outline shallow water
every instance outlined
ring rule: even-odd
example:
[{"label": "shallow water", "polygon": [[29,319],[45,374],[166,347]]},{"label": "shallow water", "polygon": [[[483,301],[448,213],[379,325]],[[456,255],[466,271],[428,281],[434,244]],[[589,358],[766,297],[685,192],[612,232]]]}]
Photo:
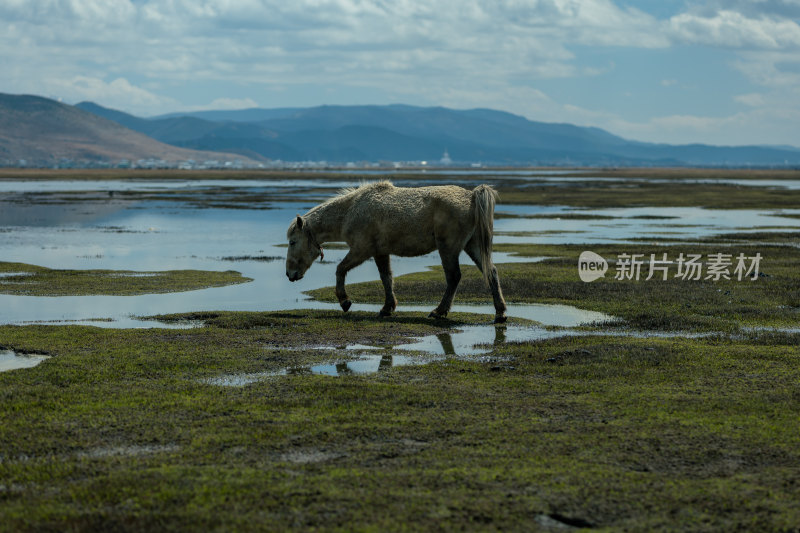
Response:
[{"label": "shallow water", "polygon": [[[289,220],[318,203],[312,196],[296,201],[271,202],[270,209],[195,208],[179,202],[122,200],[110,195],[71,196],[49,195],[59,200],[56,204],[13,200],[24,192],[202,189],[205,198],[214,198],[214,187],[239,187],[242,193],[303,187],[307,191],[357,184],[357,179],[281,180],[54,181],[16,182],[0,181],[0,225],[0,249],[2,260],[58,268],[157,271],[175,269],[236,270],[255,281],[246,284],[178,293],[132,296],[89,296],[43,297],[0,295],[0,323],[83,323],[106,327],[163,327],[164,324],[137,320],[137,316],[210,310],[262,311],[307,308],[339,309],[337,305],[310,301],[302,292],[334,284],[336,263],[347,253],[342,250],[326,250],[326,262],[314,264],[304,279],[292,284],[286,280],[284,261],[227,261],[229,257],[285,256],[285,233]],[[497,242],[584,243],[620,241],[649,236],[700,237],[743,227],[774,226],[800,229],[800,220],[775,216],[772,210],[717,210],[697,208],[647,208],[576,210],[561,206],[528,206],[500,205],[497,210],[518,215],[578,213],[615,217],[611,220],[504,218],[496,220]],[[392,258],[394,275],[421,271],[440,262],[435,252],[419,258]],[[377,269],[371,260],[348,274],[348,283],[378,279]],[[519,306],[512,315],[547,323],[529,314],[536,306]],[[398,311],[414,310],[427,314],[430,308],[404,305],[401,293]],[[495,263],[536,260],[495,254]],[[494,313],[489,305],[478,308],[457,307],[454,311]],[[355,304],[354,309],[376,312],[380,306]],[[677,217],[658,220],[635,217]],[[474,268],[463,253],[462,263]],[[508,232],[523,232],[523,235],[502,235]]]},{"label": "shallow water", "polygon": [[[326,250],[326,262],[315,264],[303,280],[293,283],[286,281],[284,261],[228,261],[229,257],[285,256],[285,230],[295,214],[305,212],[314,202],[285,202],[268,210],[244,209],[199,209],[176,203],[158,202],[137,202],[129,204],[109,198],[99,201],[69,203],[65,205],[9,204],[15,211],[15,225],[6,224],[0,232],[0,248],[3,260],[56,268],[155,271],[176,269],[235,270],[255,280],[247,284],[177,293],[130,296],[82,296],[44,297],[0,295],[0,323],[82,323],[107,327],[152,327],[160,324],[135,320],[136,316],[209,310],[278,310],[302,308],[338,308],[334,305],[310,301],[302,292],[334,283],[336,265],[347,252],[343,250]],[[396,275],[420,271],[439,262],[438,254],[434,253],[420,258],[393,258],[393,269]],[[348,283],[378,279],[377,269],[371,260],[349,273]],[[496,262],[531,260],[496,254]],[[52,190],[61,190],[65,185],[60,182],[48,182]],[[95,186],[94,182],[74,182],[73,187]],[[321,181],[316,184],[322,188],[330,183]],[[471,264],[463,253],[464,264]]]},{"label": "shallow water", "polygon": [[[360,345],[347,346],[343,351],[332,347],[314,347],[319,350],[330,350],[333,356],[338,352],[346,352],[349,360],[307,366],[291,367],[273,371],[250,373],[226,374],[203,380],[205,383],[221,386],[243,386],[276,376],[285,375],[320,375],[335,376],[371,374],[401,366],[421,365],[451,357],[474,359],[490,351],[492,346],[498,346],[507,342],[532,341],[562,336],[569,333],[562,330],[549,330],[535,326],[466,326],[452,332],[419,337],[408,344],[401,344],[389,347],[384,346],[380,347]],[[398,352],[408,352],[407,356]]]},{"label": "shallow water", "polygon": [[50,358],[50,356],[39,354],[22,354],[9,350],[0,350],[0,372],[10,371],[18,369],[29,368],[35,367],[44,361]]},{"label": "shallow water", "polygon": [[299,178],[297,179],[232,180],[214,179],[204,180],[188,179],[158,180],[131,179],[111,180],[35,180],[31,181],[15,180],[0,180],[0,193],[82,192],[91,192],[96,191],[111,192],[183,190],[223,188],[246,188],[258,192],[274,189],[284,192],[288,189],[311,188],[338,188],[358,186],[360,179],[309,179]]},{"label": "shallow water", "polygon": [[[554,209],[545,213],[556,216],[560,213],[602,217],[604,218],[578,220],[566,218],[511,218],[496,220],[495,229],[500,233],[495,242],[518,243],[532,242],[556,244],[573,243],[598,243],[625,242],[634,239],[661,238],[668,237],[678,240],[703,238],[730,231],[754,232],[759,231],[790,231],[800,229],[800,219],[779,216],[778,213],[800,215],[800,209],[737,210],[676,207],[639,207],[635,208],[615,208],[568,210],[564,208]],[[521,216],[530,215],[525,206],[512,206],[500,205],[498,211]],[[525,232],[525,236],[503,235],[508,232]]]},{"label": "shallow water", "polygon": [[[200,382],[217,386],[240,387],[279,376],[292,375],[322,375],[335,377],[372,374],[403,366],[422,365],[451,358],[473,361],[502,362],[496,357],[485,356],[494,349],[507,343],[522,342],[532,342],[567,336],[606,335],[606,331],[565,329],[547,329],[537,326],[507,326],[479,325],[462,327],[452,332],[424,336],[413,339],[411,343],[380,347],[357,344],[348,346],[343,349],[321,346],[307,347],[322,351],[330,351],[332,357],[338,354],[341,360],[306,366],[297,366],[262,372],[225,374],[205,379]],[[671,337],[696,338],[714,335],[709,333],[664,332],[660,331],[654,332],[631,330],[616,330],[614,336],[667,338]],[[348,355],[346,361],[341,354]]]},{"label": "shallow water", "polygon": [[[23,182],[0,181],[0,249],[3,261],[27,263],[53,268],[159,271],[173,269],[236,270],[255,281],[246,284],[178,293],[132,296],[41,297],[0,295],[0,324],[49,323],[75,323],[106,327],[191,327],[199,324],[167,324],[135,318],[139,316],[219,310],[265,311],[309,308],[339,310],[339,305],[309,300],[303,292],[334,284],[335,267],[347,251],[327,249],[325,262],[315,264],[303,280],[292,284],[286,280],[284,261],[226,260],[232,257],[285,257],[285,230],[292,218],[317,204],[322,190],[357,185],[360,179],[282,180],[49,181]],[[667,235],[682,239],[696,238],[744,228],[759,230],[759,226],[800,229],[800,220],[776,216],[772,210],[720,210],[697,208],[639,208],[580,210],[562,206],[529,206],[499,205],[498,211],[522,216],[580,213],[612,218],[589,220],[546,218],[501,218],[495,221],[496,242],[583,243],[616,242]],[[585,334],[568,328],[611,320],[610,316],[563,305],[509,305],[508,315],[534,321],[541,325],[466,326],[445,334],[425,336],[392,348],[355,345],[348,347],[348,357],[330,363],[258,373],[220,376],[206,382],[237,387],[276,375],[297,373],[333,375],[364,374],[398,366],[421,364],[448,357],[481,358],[495,346],[508,342],[540,340],[564,335]],[[229,192],[233,187],[237,194],[274,193],[283,200],[262,204],[260,209],[196,208],[181,202],[123,199],[113,191],[192,191],[213,199],[216,190]],[[437,253],[415,258],[393,258],[394,275],[421,271],[440,262]],[[47,356],[25,356],[0,351],[0,369],[33,367]],[[580,179],[567,175],[544,177],[529,171],[490,172],[500,179],[559,180]],[[379,279],[376,267],[371,260],[348,274],[348,283]],[[491,305],[456,304],[451,313],[495,314]],[[433,306],[404,305],[400,293],[398,311],[427,314]],[[539,260],[496,253],[495,263]],[[355,303],[352,310],[377,313],[380,305]],[[463,253],[462,264],[473,266]],[[800,209],[782,212],[800,214]]]}]

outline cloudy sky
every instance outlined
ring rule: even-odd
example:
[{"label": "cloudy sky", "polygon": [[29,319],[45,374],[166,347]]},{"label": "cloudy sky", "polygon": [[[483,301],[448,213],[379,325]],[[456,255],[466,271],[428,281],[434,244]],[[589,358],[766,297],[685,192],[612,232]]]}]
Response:
[{"label": "cloudy sky", "polygon": [[73,103],[86,100],[146,117],[178,110],[393,103],[460,108],[484,107],[509,111],[535,120],[599,126],[623,137],[654,142],[729,144],[800,144],[800,0],[131,0],[0,0],[0,92],[38,94]]}]

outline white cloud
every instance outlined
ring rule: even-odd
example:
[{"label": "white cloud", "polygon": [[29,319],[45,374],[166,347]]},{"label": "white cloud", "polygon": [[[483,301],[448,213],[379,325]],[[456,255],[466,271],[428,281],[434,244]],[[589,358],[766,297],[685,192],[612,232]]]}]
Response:
[{"label": "white cloud", "polygon": [[763,95],[758,93],[749,93],[735,96],[734,99],[735,101],[751,107],[761,107],[765,105],[765,100]]},{"label": "white cloud", "polygon": [[756,84],[769,87],[782,88],[795,88],[800,87],[800,55],[796,53],[778,52],[751,52],[741,54],[739,59],[734,63],[735,67]]},{"label": "white cloud", "polygon": [[147,0],[139,3],[128,0],[52,0],[40,2],[0,0],[0,21],[7,15],[30,39],[42,59],[74,52],[106,73],[124,74],[124,68],[136,68],[138,74],[173,79],[227,79],[231,73],[257,82],[273,83],[252,67],[262,64],[302,77],[322,71],[363,78],[386,72],[437,71],[440,76],[446,71],[454,78],[477,71],[496,76],[523,75],[529,79],[577,76],[593,70],[575,67],[573,53],[567,49],[572,43],[599,46],[667,46],[667,40],[657,32],[657,20],[643,12],[617,6],[610,0],[408,0],[400,2],[341,0]]},{"label": "white cloud", "polygon": [[132,84],[126,78],[118,78],[109,82],[97,78],[82,76],[76,76],[69,79],[46,79],[43,84],[47,93],[69,102],[90,101],[109,107],[134,111],[139,111],[155,108],[163,108],[169,105],[178,105],[175,101],[160,96]]},{"label": "white cloud", "polygon": [[698,7],[695,3],[694,11],[701,13],[707,13],[712,14],[721,10],[734,10],[749,16],[768,16],[795,19],[800,18],[800,0],[705,0],[705,2]]},{"label": "white cloud", "polygon": [[773,145],[790,144],[797,145],[798,124],[800,124],[800,110],[769,107],[763,107],[723,116],[684,115],[680,114],[658,116],[638,122],[626,120],[614,114],[590,111],[572,106],[564,110],[574,121],[589,125],[600,127],[625,138],[659,143],[682,144],[698,143],[724,145]]},{"label": "white cloud", "polygon": [[749,17],[738,11],[721,10],[710,16],[706,16],[690,13],[682,13],[671,18],[668,24],[669,32],[677,41],[685,43],[742,48],[779,49],[800,47],[800,26],[792,20],[765,16]]},{"label": "white cloud", "polygon": [[15,22],[26,22],[36,25],[49,25],[55,30],[62,28],[78,29],[80,27],[120,26],[129,23],[136,16],[137,8],[130,0],[42,0],[34,2],[23,0],[0,0],[0,20]]},{"label": "white cloud", "polygon": [[[763,95],[763,105],[749,107],[744,111],[716,116],[695,114],[676,114],[662,115],[657,112],[651,117],[638,120],[629,120],[614,112],[591,109],[569,104],[560,105],[556,102],[550,101],[550,114],[568,122],[601,128],[621,137],[639,141],[682,145],[696,143],[723,145],[794,145],[800,147],[797,140],[800,122],[800,110],[797,105],[788,106],[782,101],[772,101],[769,95]],[[758,95],[743,95],[751,104],[755,104]],[[544,120],[554,120],[548,117]]]},{"label": "white cloud", "polygon": [[249,109],[259,107],[258,103],[252,99],[248,98],[230,98],[225,97],[221,98],[218,98],[214,100],[209,104],[198,109],[213,110],[232,110]]},{"label": "white cloud", "polygon": [[[661,20],[620,0],[197,0],[0,0],[0,49],[14,51],[4,55],[0,92],[28,92],[62,97],[67,101],[89,100],[146,116],[187,108],[242,108],[270,102],[268,95],[297,93],[299,87],[316,87],[315,98],[334,87],[340,100],[378,95],[404,102],[504,109],[536,119],[594,125],[627,135],[655,140],[699,139],[701,133],[728,139],[735,134],[725,128],[744,127],[758,132],[757,120],[772,121],[785,135],[790,129],[778,111],[783,107],[789,117],[800,107],[800,68],[800,26],[792,19],[800,16],[800,0],[708,0],[688,3],[683,13]],[[695,47],[728,47],[732,64],[747,80],[766,89],[757,92],[750,86],[721,91],[721,98],[749,107],[741,118],[720,118],[678,115],[633,121],[607,111],[609,103],[598,99],[582,108],[560,99],[558,82],[576,78],[590,94],[592,79],[626,67],[625,60],[609,61],[616,49],[666,49],[677,43]],[[692,84],[689,71],[664,69],[645,81],[653,88]],[[161,94],[179,94],[183,90],[180,103]],[[254,90],[250,95],[240,91],[245,84]],[[228,84],[238,84],[237,91],[227,91]],[[654,101],[652,115],[660,113]],[[620,94],[632,88],[619,86]]]}]

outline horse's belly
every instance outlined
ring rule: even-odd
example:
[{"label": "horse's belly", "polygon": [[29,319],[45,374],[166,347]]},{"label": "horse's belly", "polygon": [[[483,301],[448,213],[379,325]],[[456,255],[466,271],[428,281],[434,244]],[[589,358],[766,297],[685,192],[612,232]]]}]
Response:
[{"label": "horse's belly", "polygon": [[381,247],[384,253],[398,256],[411,257],[423,255],[434,251],[436,247],[434,236],[417,235],[413,238],[394,236],[387,236]]}]

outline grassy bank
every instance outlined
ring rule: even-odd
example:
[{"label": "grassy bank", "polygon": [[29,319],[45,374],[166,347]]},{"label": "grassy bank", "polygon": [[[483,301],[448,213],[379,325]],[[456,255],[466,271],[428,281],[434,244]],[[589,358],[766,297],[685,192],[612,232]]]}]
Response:
[{"label": "grassy bank", "polygon": [[35,296],[118,295],[126,296],[187,291],[245,283],[253,280],[233,271],[210,271],[188,270],[154,271],[95,270],[55,269],[20,263],[0,262],[0,294]]},{"label": "grassy bank", "polygon": [[561,205],[586,208],[627,207],[701,207],[719,209],[756,209],[768,206],[778,209],[782,208],[793,209],[800,205],[800,189],[788,190],[777,188],[719,183],[699,183],[665,180],[653,181],[645,180],[622,184],[614,181],[592,180],[578,186],[566,187],[561,184],[545,184],[527,189],[520,189],[514,184],[499,184],[498,189],[502,203],[510,204]]}]

